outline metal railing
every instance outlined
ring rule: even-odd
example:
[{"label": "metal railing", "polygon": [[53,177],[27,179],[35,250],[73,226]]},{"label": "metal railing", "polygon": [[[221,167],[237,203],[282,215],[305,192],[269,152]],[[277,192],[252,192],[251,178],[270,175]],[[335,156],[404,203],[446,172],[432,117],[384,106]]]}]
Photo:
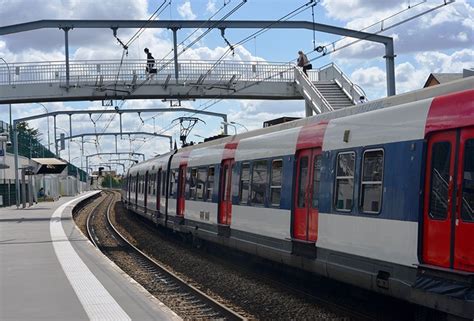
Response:
[{"label": "metal railing", "polygon": [[318,114],[325,112],[333,111],[333,109],[329,103],[316,87],[313,83],[303,72],[301,68],[294,67],[294,75],[296,83],[300,86],[298,88],[305,99],[305,100],[309,102],[313,110]]},{"label": "metal railing", "polygon": [[[227,82],[231,79],[238,81],[289,82],[295,81],[293,68],[295,64],[287,62],[243,61],[181,61],[178,65],[179,83]],[[146,68],[148,64],[143,60],[127,60],[123,62],[116,60],[105,60],[79,61],[70,61],[70,82],[72,86],[85,83],[90,84],[108,83],[129,84],[134,81],[147,78]],[[21,84],[55,83],[64,84],[66,79],[66,69],[64,61],[50,61],[46,62],[32,62],[10,63],[8,67],[0,64],[0,85],[9,85],[13,86]],[[364,94],[335,64],[331,63],[320,68],[308,71],[308,77],[312,82],[332,80],[336,81],[355,103]],[[154,80],[164,82],[175,77],[174,63],[156,61],[155,66],[157,73],[152,75]]]},{"label": "metal railing", "polygon": [[[181,61],[178,65],[179,76],[180,82],[205,81],[227,81],[234,76],[236,80],[249,81],[290,82],[294,81],[291,63],[271,63],[259,61],[249,62],[222,61],[217,63],[212,61]],[[140,60],[128,60],[121,63],[117,61],[70,61],[70,80],[71,86],[78,83],[103,82],[130,82],[137,79],[146,79],[146,61]],[[0,85],[8,85],[10,80],[12,86],[19,84],[56,83],[64,84],[66,77],[66,70],[64,61],[53,61],[49,62],[21,63],[11,63],[9,69],[4,66],[0,66]],[[170,77],[174,80],[174,63],[162,63],[158,62],[154,66],[158,71],[152,78],[156,80],[165,80]]]},{"label": "metal railing", "polygon": [[318,73],[319,77],[317,81],[335,81],[338,85],[346,94],[349,98],[355,105],[361,101],[361,97],[364,97],[364,101],[367,98],[363,90],[357,85],[352,82],[342,71],[338,66],[332,63],[326,65],[319,68]]}]

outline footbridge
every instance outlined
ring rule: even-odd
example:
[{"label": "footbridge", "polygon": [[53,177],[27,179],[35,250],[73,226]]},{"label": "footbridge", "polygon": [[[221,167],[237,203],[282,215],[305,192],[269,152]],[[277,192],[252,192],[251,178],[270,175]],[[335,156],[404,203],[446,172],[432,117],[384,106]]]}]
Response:
[{"label": "footbridge", "polygon": [[[211,99],[215,98],[228,99],[259,99],[282,100],[305,99],[316,106],[315,111],[331,109],[331,97],[324,97],[324,93],[318,90],[318,85],[334,85],[333,90],[329,96],[339,96],[338,103],[342,101],[342,105],[334,105],[335,109],[355,104],[363,94],[334,63],[309,71],[308,77],[303,77],[299,69],[291,63],[273,63],[261,61],[246,62],[226,61],[180,61],[178,67],[180,76],[177,80],[174,76],[175,67],[173,63],[156,63],[156,73],[150,74],[146,73],[146,61],[125,60],[127,61],[69,61],[69,84],[66,83],[66,66],[64,61],[58,62],[14,63],[0,66],[0,104],[63,101],[141,99]],[[325,99],[310,99],[319,96]]]}]

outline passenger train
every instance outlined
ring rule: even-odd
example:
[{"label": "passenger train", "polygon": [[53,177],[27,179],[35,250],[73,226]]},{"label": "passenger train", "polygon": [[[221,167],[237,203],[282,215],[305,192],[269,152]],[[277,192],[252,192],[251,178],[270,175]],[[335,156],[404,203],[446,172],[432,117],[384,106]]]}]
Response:
[{"label": "passenger train", "polygon": [[122,193],[122,199],[129,210],[167,228],[254,255],[428,307],[471,320],[474,315],[474,76],[454,82],[362,104],[340,110],[185,147],[135,165],[128,171]]}]

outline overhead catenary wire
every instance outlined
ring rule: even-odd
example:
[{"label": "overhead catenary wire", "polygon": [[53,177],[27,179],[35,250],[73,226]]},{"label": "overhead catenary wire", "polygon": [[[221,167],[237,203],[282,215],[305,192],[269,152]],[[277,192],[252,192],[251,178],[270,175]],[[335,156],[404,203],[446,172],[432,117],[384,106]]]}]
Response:
[{"label": "overhead catenary wire", "polygon": [[[187,40],[191,38],[194,34],[200,30],[204,24],[204,23],[199,27],[197,28],[183,40],[178,44],[178,47],[183,46]],[[205,21],[209,21],[221,12],[232,0],[231,0],[228,2],[224,1],[224,4],[213,14]],[[161,62],[165,60],[174,50],[174,48],[173,48],[169,50],[168,53],[163,56],[163,58],[161,58],[159,62]]]},{"label": "overhead catenary wire", "polygon": [[[421,15],[426,14],[435,10],[443,6],[454,2],[453,0],[446,2],[445,0],[444,4],[437,6],[426,11],[421,14],[419,14],[404,20],[393,25],[380,30],[377,33],[393,28],[403,23],[405,23],[418,17]],[[240,91],[256,85],[265,80],[270,79],[279,75],[281,71],[267,77],[254,82],[247,85],[234,92],[234,94]],[[209,103],[199,110],[200,111],[205,110],[213,106],[219,102],[223,100],[223,98],[215,98],[213,103]],[[384,20],[402,13],[409,9],[413,8],[427,1],[425,0],[409,7],[403,10],[402,11],[392,15]],[[355,43],[356,42],[352,42],[343,47],[337,49],[340,50],[346,48]],[[175,126],[168,126],[168,128],[172,128]],[[294,67],[289,67],[288,70],[292,69]],[[223,56],[227,55],[228,51],[223,55]],[[371,26],[361,29],[364,30]],[[313,60],[321,57],[317,57],[312,59]],[[197,113],[192,113],[191,116],[196,114]],[[162,132],[166,131],[165,128]],[[376,25],[376,23],[370,26]],[[355,41],[357,42],[361,40]],[[316,49],[312,50],[315,51]]]},{"label": "overhead catenary wire", "polygon": [[[264,78],[249,84],[241,88],[233,93],[234,94],[243,90],[249,88],[258,84],[266,80],[276,77],[280,74],[281,70]],[[199,111],[203,111],[213,106],[223,100],[225,98],[215,98],[214,100],[204,105],[204,107],[199,109]],[[388,30],[401,24],[414,19],[420,16],[420,14],[414,16],[397,23],[382,30],[377,33]],[[455,2],[451,0],[451,1],[445,3],[441,5],[431,8],[423,13],[424,14],[431,12],[443,6]],[[404,13],[408,9],[415,7],[427,1],[425,0],[420,3],[413,5],[409,8],[403,10]],[[346,48],[355,43],[353,42],[348,44],[342,48],[339,48],[339,50]],[[288,67],[287,71],[291,70],[294,67]],[[313,60],[321,57],[322,56],[311,59]],[[400,13],[395,14],[389,17],[392,17]],[[194,112],[191,116],[196,114]],[[369,27],[365,27],[363,30]]]},{"label": "overhead catenary wire", "polygon": [[[125,57],[128,52],[128,47],[142,34],[146,27],[150,22],[158,17],[166,8],[166,7],[171,5],[171,0],[164,0],[162,4],[158,7],[148,19],[146,23],[127,41],[125,45],[116,37],[122,45],[123,46],[122,55],[120,63],[116,77],[116,80],[114,86],[117,87],[119,77],[123,63]],[[109,119],[109,121],[102,131],[103,134],[107,130],[111,123],[114,119],[116,115],[114,113]],[[126,100],[122,100],[121,104],[117,107],[120,109],[124,104]],[[102,117],[103,113],[102,112],[96,120],[97,121]],[[114,30],[114,35],[116,36],[116,30]],[[109,109],[107,105],[105,110]]]},{"label": "overhead catenary wire", "polygon": [[[244,38],[235,45],[233,47],[241,46],[242,45],[255,37],[256,37],[269,30],[271,26],[276,24],[286,19],[290,19],[295,16],[308,9],[310,5],[312,6],[315,2],[315,0],[311,0],[304,4],[293,10],[279,19],[275,22],[271,22],[266,26],[262,28],[248,36]],[[231,51],[232,45],[226,51],[211,67],[206,73],[210,73]],[[218,102],[224,99],[220,99],[215,102],[209,105],[199,111],[205,110],[216,104]],[[168,128],[160,132],[162,133],[169,129],[173,128],[175,126],[168,126]],[[197,114],[196,112],[189,114],[192,116]]]},{"label": "overhead catenary wire", "polygon": [[[377,31],[371,34],[378,34],[380,33],[396,27],[404,23],[408,22],[421,16],[436,10],[444,6],[454,2],[456,0],[448,0],[437,6],[431,8],[423,12],[393,24],[387,27],[384,23],[389,19],[393,18],[408,11],[417,7],[427,2],[427,0],[423,0],[413,5],[409,4],[406,8],[388,16],[374,23],[359,30],[359,31],[363,31],[380,24],[381,28]],[[357,39],[351,42],[346,43],[340,47],[336,48],[336,43],[340,42],[351,37],[345,36],[337,40],[325,45],[319,46],[319,47],[314,50],[309,51],[307,54],[313,53],[314,51],[321,52],[316,49],[321,48],[323,53],[322,55],[309,60],[312,61],[319,59],[328,54],[331,54],[335,52],[351,46],[366,39]],[[329,46],[330,51],[326,50]]]},{"label": "overhead catenary wire", "polygon": [[[127,41],[125,45],[128,47],[142,34],[145,29],[146,31],[146,26],[157,17],[165,10],[168,5],[170,6],[171,4],[171,0],[164,0],[163,2],[153,13],[147,20],[143,25],[143,26],[139,28],[131,38]],[[166,6],[164,5],[167,4]]]}]

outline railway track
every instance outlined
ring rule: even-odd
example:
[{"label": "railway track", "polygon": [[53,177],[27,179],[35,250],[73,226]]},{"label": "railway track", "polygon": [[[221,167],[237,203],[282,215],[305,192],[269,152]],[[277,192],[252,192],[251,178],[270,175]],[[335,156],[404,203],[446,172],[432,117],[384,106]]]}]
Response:
[{"label": "railway track", "polygon": [[107,191],[108,194],[104,201],[100,202],[90,213],[87,219],[87,231],[89,239],[106,255],[113,260],[133,278],[137,276],[142,280],[148,280],[143,286],[176,313],[186,319],[209,319],[232,320],[245,320],[245,318],[186,282],[174,273],[130,243],[113,225],[110,219],[110,214],[113,206],[117,200],[117,193]]}]

